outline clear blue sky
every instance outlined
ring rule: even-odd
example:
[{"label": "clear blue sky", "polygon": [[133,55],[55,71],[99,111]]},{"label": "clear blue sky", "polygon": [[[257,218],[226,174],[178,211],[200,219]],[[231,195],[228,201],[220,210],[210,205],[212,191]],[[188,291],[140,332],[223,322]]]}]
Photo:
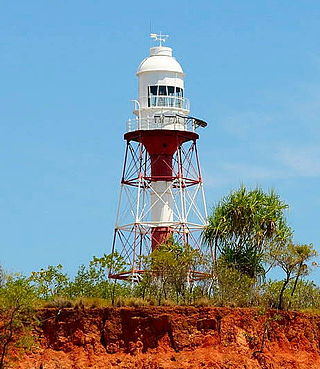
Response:
[{"label": "clear blue sky", "polygon": [[[70,0],[66,1],[15,0],[0,2],[0,262],[7,270],[28,273],[46,266],[62,263],[68,272],[73,273],[79,264],[88,262],[92,257],[110,251],[124,148],[123,135],[126,121],[131,115],[130,99],[137,97],[136,68],[141,60],[148,55],[150,29],[154,32],[162,31],[171,35],[168,42],[186,72],[186,94],[191,100],[192,114],[208,121],[210,125],[201,131],[199,146],[209,207],[242,183],[249,186],[259,185],[266,190],[274,188],[289,205],[288,219],[295,231],[295,242],[312,243],[319,249],[320,235],[320,127],[320,1],[265,0],[261,1],[248,0],[166,1],[157,2],[143,1]],[[312,277],[319,282],[318,271]]]}]

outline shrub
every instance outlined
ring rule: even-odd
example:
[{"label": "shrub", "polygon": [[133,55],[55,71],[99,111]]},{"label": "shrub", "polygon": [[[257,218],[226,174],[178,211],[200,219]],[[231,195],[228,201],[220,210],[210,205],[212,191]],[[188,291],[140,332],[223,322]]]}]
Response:
[{"label": "shrub", "polygon": [[161,301],[161,306],[175,306],[177,305],[173,300],[169,299],[165,299]]},{"label": "shrub", "polygon": [[63,297],[57,297],[44,303],[43,307],[48,308],[60,308],[58,309],[67,308],[72,308],[73,306],[73,301]]},{"label": "shrub", "polygon": [[83,298],[79,298],[74,301],[74,308],[82,309],[83,308],[101,308],[109,306],[111,306],[111,300],[94,297],[81,297]]},{"label": "shrub", "polygon": [[193,305],[197,307],[206,307],[214,305],[214,300],[208,299],[210,298],[203,297],[201,298],[200,298],[196,300],[195,301]]},{"label": "shrub", "polygon": [[120,307],[128,306],[129,307],[137,307],[150,306],[150,302],[149,300],[145,300],[141,298],[137,297],[118,297],[115,301],[115,306]]},{"label": "shrub", "polygon": [[[31,342],[33,338],[30,338],[30,325],[35,322],[34,309],[37,298],[34,287],[30,285],[29,279],[19,276],[6,276],[6,280],[0,289],[0,312],[1,316],[0,337],[0,369],[6,368],[10,360],[8,354],[10,346],[16,345],[20,342]],[[16,337],[19,337],[19,341],[15,341]]]},{"label": "shrub", "polygon": [[49,265],[46,270],[42,268],[39,272],[32,272],[29,280],[33,283],[36,288],[37,292],[41,298],[48,300],[58,295],[60,296],[64,294],[64,292],[67,287],[69,282],[69,278],[66,274],[62,272],[63,268],[61,264],[56,265],[58,266],[53,266]]},{"label": "shrub", "polygon": [[247,275],[240,272],[236,269],[222,264],[217,267],[217,276],[215,292],[214,291],[213,297],[216,301],[217,305],[222,306],[238,307],[242,307],[251,306],[255,304],[257,299],[257,291],[255,283],[255,279],[248,277]]},{"label": "shrub", "polygon": [[[320,288],[314,284],[314,282],[305,280],[301,280],[297,283],[294,295],[291,296],[292,289],[294,288],[294,281],[292,280],[289,284],[287,289],[285,290],[283,298],[283,307],[287,309],[289,308],[294,309],[320,309]],[[272,308],[277,308],[278,306],[279,296],[283,285],[283,281],[272,281],[270,280],[261,287],[261,301],[262,305]]]}]

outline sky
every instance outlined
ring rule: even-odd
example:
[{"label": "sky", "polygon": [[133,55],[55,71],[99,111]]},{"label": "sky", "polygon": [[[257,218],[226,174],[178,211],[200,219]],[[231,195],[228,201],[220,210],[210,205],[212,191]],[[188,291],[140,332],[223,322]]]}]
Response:
[{"label": "sky", "polygon": [[[0,0],[0,263],[7,271],[28,273],[50,265],[63,264],[68,273],[73,274],[81,263],[87,264],[92,257],[110,252],[124,150],[123,136],[127,119],[133,115],[130,100],[137,97],[137,80],[135,74],[140,61],[149,54],[149,48],[154,45],[149,36],[150,31],[170,34],[166,44],[171,47],[186,73],[185,94],[191,101],[191,114],[207,121],[209,126],[200,131],[199,150],[209,210],[232,190],[243,184],[251,188],[259,186],[265,190],[274,189],[289,206],[287,218],[294,231],[294,242],[311,243],[320,251],[319,209],[320,205],[320,1],[260,0],[136,1],[76,0],[60,1],[20,0],[10,1]],[[314,270],[311,277],[320,284],[319,270]]]}]

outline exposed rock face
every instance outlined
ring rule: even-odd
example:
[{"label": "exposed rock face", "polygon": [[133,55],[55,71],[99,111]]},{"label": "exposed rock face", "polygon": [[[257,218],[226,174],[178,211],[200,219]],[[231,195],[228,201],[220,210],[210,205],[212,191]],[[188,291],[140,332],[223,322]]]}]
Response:
[{"label": "exposed rock face", "polygon": [[15,366],[20,369],[97,369],[122,368],[161,369],[170,368],[259,369],[320,369],[320,316],[291,312],[283,312],[269,311],[263,314],[255,309],[172,307],[150,307],[148,308],[114,308],[79,310],[67,309],[60,311],[53,309],[39,310],[39,318],[43,323],[33,331],[39,346],[33,352],[25,355]]}]

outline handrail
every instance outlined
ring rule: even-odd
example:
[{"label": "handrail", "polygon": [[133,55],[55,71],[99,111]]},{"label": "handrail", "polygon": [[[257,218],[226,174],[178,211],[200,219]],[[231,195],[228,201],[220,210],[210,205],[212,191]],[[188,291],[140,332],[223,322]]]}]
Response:
[{"label": "handrail", "polygon": [[171,115],[160,114],[144,118],[136,117],[127,121],[127,132],[138,130],[168,129],[173,130],[177,130],[190,131],[194,132],[199,126],[198,122],[195,118],[187,116],[177,115],[179,114]]}]

